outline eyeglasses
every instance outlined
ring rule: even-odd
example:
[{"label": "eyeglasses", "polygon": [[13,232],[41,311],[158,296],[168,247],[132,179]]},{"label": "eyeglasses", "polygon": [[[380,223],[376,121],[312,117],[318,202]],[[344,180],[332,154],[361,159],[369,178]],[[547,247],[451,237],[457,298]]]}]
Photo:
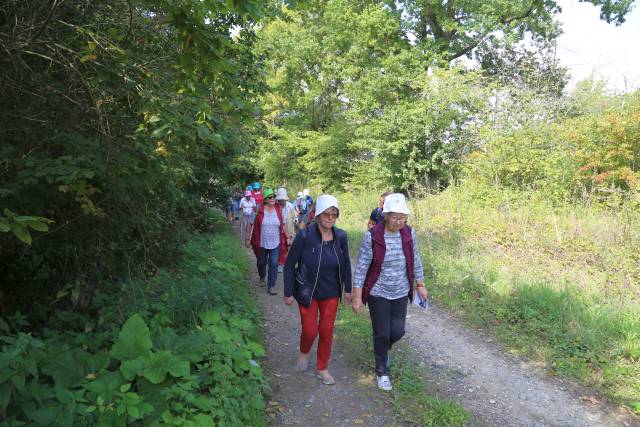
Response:
[{"label": "eyeglasses", "polygon": [[275,199],[275,196],[268,196],[267,195],[266,200],[270,200]]},{"label": "eyeglasses", "polygon": [[403,223],[407,221],[407,216],[402,216],[389,215],[385,216],[389,221],[397,223]]},{"label": "eyeglasses", "polygon": [[338,213],[332,213],[325,212],[320,215],[322,215],[326,216],[328,218],[336,218],[338,217]]}]

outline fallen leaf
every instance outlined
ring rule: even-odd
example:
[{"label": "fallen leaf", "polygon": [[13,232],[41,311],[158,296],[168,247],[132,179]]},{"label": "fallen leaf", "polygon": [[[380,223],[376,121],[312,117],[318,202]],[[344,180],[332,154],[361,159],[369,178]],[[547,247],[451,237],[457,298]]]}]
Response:
[{"label": "fallen leaf", "polygon": [[354,419],[353,422],[353,424],[364,424],[364,420],[360,419]]},{"label": "fallen leaf", "polygon": [[601,402],[594,396],[582,396],[581,399],[590,403],[594,405],[598,404]]}]

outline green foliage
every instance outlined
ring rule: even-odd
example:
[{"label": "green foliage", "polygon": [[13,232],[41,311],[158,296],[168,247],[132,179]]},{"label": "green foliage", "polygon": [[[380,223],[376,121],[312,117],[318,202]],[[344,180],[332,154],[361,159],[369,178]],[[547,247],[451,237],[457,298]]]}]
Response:
[{"label": "green foliage", "polygon": [[[233,2],[144,0],[90,3],[80,0],[56,2],[45,8],[37,1],[8,0],[0,5],[0,33],[4,54],[0,64],[0,198],[0,206],[20,214],[0,216],[0,277],[0,311],[12,311],[32,304],[34,297],[44,302],[86,308],[102,280],[153,273],[158,266],[174,258],[185,233],[202,225],[203,207],[221,199],[226,186],[244,174],[237,159],[250,149],[257,96],[264,88],[260,62],[251,51],[254,37],[251,28],[266,12],[261,1],[247,0]],[[61,297],[61,292],[73,288],[78,298]],[[31,230],[39,231],[32,240]],[[232,27],[240,29],[231,36]]]},{"label": "green foliage", "polygon": [[[553,40],[560,35],[559,24],[554,17],[562,10],[557,1],[531,2],[523,2],[511,0],[493,0],[482,2],[460,2],[452,0],[403,0],[392,3],[392,7],[405,12],[406,25],[424,50],[446,64],[455,59],[465,55],[469,56],[476,47],[491,46],[501,39],[512,45],[528,38],[536,42],[542,40]],[[582,0],[601,7],[601,18],[607,22],[613,22],[618,25],[624,22],[625,15],[631,10],[634,0],[615,1],[611,0]]]},{"label": "green foliage", "polygon": [[617,204],[619,198],[633,200],[639,189],[639,178],[638,161],[640,153],[639,137],[640,91],[619,98],[616,105],[613,97],[605,98],[608,108],[593,110],[580,99],[580,92],[575,105],[584,105],[585,113],[551,123],[530,123],[521,128],[502,134],[485,127],[482,138],[487,141],[482,150],[470,154],[465,163],[467,185],[497,187],[519,191],[537,191],[558,202],[582,200],[591,200]]},{"label": "green foliage", "polygon": [[32,240],[30,229],[42,232],[48,232],[49,230],[48,224],[54,222],[46,218],[33,216],[17,216],[8,209],[4,208],[4,217],[0,217],[0,232],[11,232],[20,240],[27,244],[31,244]]},{"label": "green foliage", "polygon": [[[112,293],[97,295],[98,311],[93,315],[79,315],[70,311],[58,311],[38,335],[21,332],[19,316],[0,323],[3,335],[0,339],[0,419],[9,425],[28,423],[47,425],[107,424],[112,425],[165,423],[190,426],[225,425],[264,425],[265,380],[258,361],[265,353],[258,340],[256,323],[246,319],[255,319],[257,310],[244,285],[244,276],[247,266],[236,237],[220,233],[196,236],[190,239],[177,269],[173,273],[164,272],[154,279],[138,281],[115,288]],[[193,267],[204,263],[210,266],[205,273]],[[231,247],[240,255],[228,256]]]},{"label": "green foliage", "polygon": [[[372,110],[359,120],[364,124],[356,130],[357,137],[353,144],[358,147],[360,170],[374,171],[378,178],[373,181],[379,186],[401,190],[436,189],[445,188],[457,173],[464,155],[476,148],[478,128],[476,119],[486,96],[478,76],[456,70],[447,70],[430,75],[423,73],[403,76],[404,84],[411,88],[411,95],[397,100],[368,106]],[[367,181],[355,177],[353,183],[369,187]]]},{"label": "green foliage", "polygon": [[260,141],[260,164],[269,180],[307,180],[326,190],[365,186],[389,186],[401,189],[412,189],[426,184],[432,187],[445,186],[456,172],[462,156],[475,147],[479,110],[487,95],[479,75],[460,70],[431,72],[423,53],[403,37],[402,14],[378,3],[361,4],[344,1],[330,1],[299,11],[284,10],[282,16],[269,22],[259,33],[258,53],[266,56],[268,94],[262,98],[266,134]]}]

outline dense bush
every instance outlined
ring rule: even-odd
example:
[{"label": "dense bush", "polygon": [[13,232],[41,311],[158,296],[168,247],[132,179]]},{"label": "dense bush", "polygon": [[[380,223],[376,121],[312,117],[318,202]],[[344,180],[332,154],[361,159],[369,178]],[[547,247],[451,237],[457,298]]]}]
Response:
[{"label": "dense bush", "polygon": [[237,159],[251,146],[250,126],[254,116],[256,95],[261,91],[260,63],[252,56],[252,31],[242,30],[232,37],[229,30],[236,25],[249,26],[263,14],[256,1],[221,2],[142,0],[119,2],[88,2],[81,0],[55,2],[49,7],[37,1],[9,0],[0,5],[0,42],[5,53],[0,58],[0,254],[0,312],[9,313],[38,299],[52,303],[60,291],[71,290],[78,298],[65,302],[81,307],[88,304],[98,283],[115,277],[148,273],[175,255],[183,232],[194,228],[202,215],[202,205],[219,199],[226,184],[238,179]]},{"label": "dense bush", "polygon": [[81,314],[68,310],[57,310],[41,330],[29,333],[30,326],[24,316],[18,314],[0,322],[0,420],[6,425],[105,425],[150,424],[162,422],[172,425],[208,426],[219,425],[262,425],[264,421],[264,396],[266,384],[258,360],[265,353],[259,342],[257,315],[257,309],[245,286],[246,260],[236,239],[228,233],[196,235],[187,244],[179,264],[173,271],[160,270],[152,279],[121,283],[114,292],[95,296],[95,312]]},{"label": "dense bush", "polygon": [[640,91],[629,95],[617,98],[617,102],[603,111],[595,111],[554,122],[529,125],[504,135],[486,134],[487,142],[482,149],[469,155],[464,167],[467,177],[465,186],[485,186],[526,192],[537,191],[558,202],[592,201],[609,202],[635,195],[640,187]]}]

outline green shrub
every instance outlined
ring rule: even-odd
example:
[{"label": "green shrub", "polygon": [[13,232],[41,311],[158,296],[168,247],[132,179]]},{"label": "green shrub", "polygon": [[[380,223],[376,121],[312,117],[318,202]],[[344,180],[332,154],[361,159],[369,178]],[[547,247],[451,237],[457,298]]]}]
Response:
[{"label": "green shrub", "polygon": [[114,293],[98,295],[94,303],[100,308],[92,315],[58,310],[39,333],[23,333],[28,327],[25,317],[18,314],[0,323],[4,335],[0,339],[0,420],[7,425],[37,424],[42,425],[113,425],[166,423],[173,425],[201,426],[226,425],[263,425],[266,382],[258,360],[264,355],[256,323],[257,309],[244,284],[247,266],[237,239],[227,233],[193,236],[185,246],[181,262],[173,272],[162,270],[153,278],[124,284]]}]

